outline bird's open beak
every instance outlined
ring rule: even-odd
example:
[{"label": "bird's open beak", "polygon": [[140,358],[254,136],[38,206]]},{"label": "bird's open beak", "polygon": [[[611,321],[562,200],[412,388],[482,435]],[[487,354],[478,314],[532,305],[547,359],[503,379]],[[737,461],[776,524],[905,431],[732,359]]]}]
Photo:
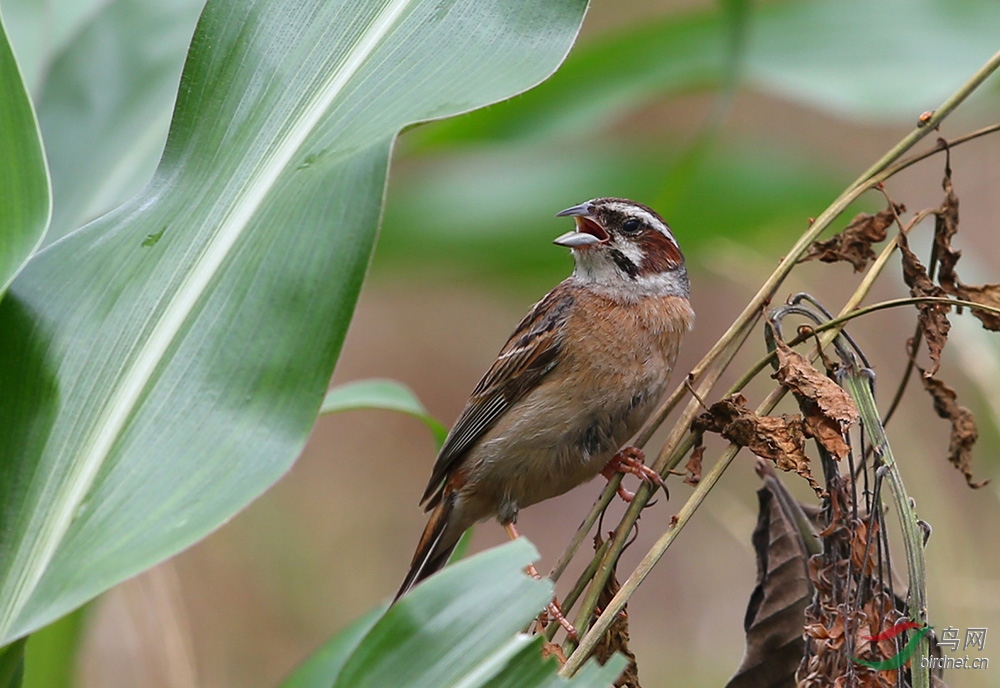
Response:
[{"label": "bird's open beak", "polygon": [[577,228],[558,237],[552,243],[572,248],[578,248],[607,242],[611,237],[608,233],[592,214],[593,207],[589,201],[557,213],[556,217],[574,217]]}]

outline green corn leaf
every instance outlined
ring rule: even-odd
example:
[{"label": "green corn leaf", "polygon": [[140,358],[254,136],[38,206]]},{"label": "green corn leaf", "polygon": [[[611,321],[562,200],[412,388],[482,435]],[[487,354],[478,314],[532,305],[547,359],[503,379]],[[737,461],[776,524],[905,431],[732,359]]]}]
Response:
[{"label": "green corn leaf", "polygon": [[607,688],[625,667],[624,657],[616,656],[601,668],[591,661],[570,681],[557,676],[558,665],[553,658],[542,660],[541,637],[532,638],[519,633],[550,600],[554,590],[550,581],[529,579],[522,569],[539,556],[533,546],[523,538],[455,563],[415,588],[372,624],[372,612],[330,641],[285,682],[280,688],[357,688],[391,686],[414,688],[552,688],[563,686]]},{"label": "green corn leaf", "polygon": [[448,431],[442,424],[429,414],[412,390],[400,383],[392,380],[372,379],[343,384],[328,391],[320,410],[320,414],[366,409],[378,409],[402,412],[421,420],[432,432],[438,445],[442,444]]},{"label": "green corn leaf", "polygon": [[38,127],[29,95],[5,31],[3,21],[0,19],[0,296],[41,242],[48,224],[51,208],[51,200],[47,168]]},{"label": "green corn leaf", "polygon": [[547,76],[561,61],[578,32],[586,2],[536,2],[529,0],[211,0],[201,16],[186,62],[167,146],[152,182],[134,199],[36,255],[0,304],[0,447],[0,645],[9,643],[61,616],[104,590],[185,548],[219,526],[280,478],[302,449],[326,390],[375,240],[392,143],[400,129],[413,122],[450,115],[517,93]]}]

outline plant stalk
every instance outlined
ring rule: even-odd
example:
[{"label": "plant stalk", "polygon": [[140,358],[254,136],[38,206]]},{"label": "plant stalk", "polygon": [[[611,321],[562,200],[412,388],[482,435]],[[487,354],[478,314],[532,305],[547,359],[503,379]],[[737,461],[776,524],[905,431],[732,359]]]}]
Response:
[{"label": "plant stalk", "polygon": [[[845,367],[844,383],[857,405],[864,429],[883,464],[902,532],[907,565],[908,583],[907,603],[911,619],[923,624],[927,623],[926,594],[926,574],[923,547],[923,533],[918,522],[914,503],[906,493],[900,472],[880,418],[872,391],[870,375],[853,365]],[[910,665],[914,688],[930,688],[930,670],[914,660]],[[918,656],[929,656],[929,644],[925,635],[919,642]]]}]

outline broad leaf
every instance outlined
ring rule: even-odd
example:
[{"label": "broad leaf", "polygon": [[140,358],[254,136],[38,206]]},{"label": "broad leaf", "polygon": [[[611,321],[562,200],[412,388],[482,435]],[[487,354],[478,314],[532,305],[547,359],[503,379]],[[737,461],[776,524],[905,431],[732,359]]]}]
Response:
[{"label": "broad leaf", "polygon": [[410,415],[422,421],[432,432],[438,445],[442,444],[447,434],[447,428],[429,414],[412,390],[395,380],[372,379],[343,384],[328,391],[320,410],[320,414],[366,409],[375,409],[396,411]]},{"label": "broad leaf", "polygon": [[[427,580],[401,599],[371,629],[336,674],[327,675],[328,680],[336,676],[335,688],[397,686],[412,688],[489,687],[591,686],[603,688],[611,684],[624,667],[623,657],[614,657],[602,668],[591,662],[570,682],[558,677],[555,659],[541,660],[541,639],[517,633],[534,618],[554,594],[551,582],[531,579],[523,571],[523,567],[537,558],[537,552],[528,541],[521,539],[454,564]],[[308,686],[330,685],[318,681]],[[306,684],[292,684],[299,688],[306,688]]]},{"label": "broad leaf", "polygon": [[[415,137],[423,146],[441,146],[477,140],[551,142],[554,138],[586,140],[589,145],[600,130],[648,103],[725,86],[736,73],[743,85],[846,117],[911,124],[922,111],[935,106],[996,51],[996,27],[1000,25],[1000,4],[992,0],[844,0],[837,2],[818,0],[753,3],[745,18],[739,5],[731,0],[712,10],[668,13],[639,25],[629,25],[582,43],[556,75],[526,96],[427,128]],[[743,36],[743,18],[749,24]]]},{"label": "broad leaf", "polygon": [[773,4],[751,20],[750,45],[747,56],[746,77],[752,86],[841,116],[915,124],[918,114],[939,104],[996,51],[1000,5],[993,0],[842,0],[838,2],[810,1]]},{"label": "broad leaf", "polygon": [[31,102],[1,20],[0,20],[0,296],[40,243],[45,232],[50,213],[50,190],[43,149]]},{"label": "broad leaf", "polygon": [[286,472],[305,443],[336,360],[374,242],[391,146],[397,132],[408,123],[455,113],[510,95],[547,76],[564,56],[579,29],[585,2],[535,2],[528,0],[388,0],[378,3],[361,0],[219,0],[206,6],[192,43],[163,160],[148,188],[130,202],[37,254],[0,305],[0,447],[0,643],[8,643],[51,621],[100,592],[196,541],[229,518]]},{"label": "broad leaf", "polygon": [[25,671],[23,688],[50,688],[54,686],[73,686],[77,663],[87,628],[87,621],[90,605],[80,608],[56,622],[32,634],[27,640],[25,651]]},{"label": "broad leaf", "polygon": [[0,688],[20,688],[23,682],[24,674],[24,659],[26,639],[22,639],[4,648],[0,648]]},{"label": "broad leaf", "polygon": [[38,105],[39,119],[47,149],[53,189],[54,203],[50,240],[58,238],[121,203],[142,189],[151,177],[162,152],[183,63],[183,58],[204,0],[173,0],[153,3],[148,0],[114,0],[91,18],[55,56],[48,70]]},{"label": "broad leaf", "polygon": [[436,124],[416,134],[416,141],[423,145],[444,144],[475,140],[501,140],[522,139],[536,142],[581,135],[613,122],[615,118],[654,98],[717,86],[727,73],[726,18],[716,11],[696,14],[670,15],[660,21],[619,31],[613,35],[582,44],[555,76],[529,95],[446,122]]},{"label": "broad leaf", "polygon": [[149,182],[163,149],[185,53],[204,0],[172,0],[166,3],[137,0],[3,0],[10,38],[35,99],[46,148],[54,195],[53,219],[46,239],[51,242],[128,199]]},{"label": "broad leaf", "polygon": [[380,605],[366,614],[339,633],[317,650],[282,683],[280,688],[329,688],[341,670],[344,664],[366,635],[385,612],[387,605]]},{"label": "broad leaf", "polygon": [[401,170],[399,190],[389,197],[378,258],[380,268],[427,270],[436,276],[456,274],[481,281],[486,274],[504,272],[515,275],[522,286],[528,277],[537,277],[538,285],[529,287],[538,296],[572,270],[572,258],[549,241],[567,228],[553,214],[560,209],[599,195],[616,195],[644,200],[661,212],[674,229],[686,253],[693,254],[723,237],[761,245],[765,239],[780,237],[780,230],[805,227],[806,219],[841,187],[831,171],[801,157],[784,157],[772,150],[730,148],[710,152],[668,185],[666,179],[682,157],[670,149],[642,150],[596,144],[552,150],[541,146],[475,147],[422,164],[417,172]]},{"label": "broad leaf", "polygon": [[41,89],[52,63],[63,49],[70,44],[87,23],[106,6],[115,0],[24,0],[3,0],[1,4],[10,40],[19,59],[29,90],[37,95]]}]

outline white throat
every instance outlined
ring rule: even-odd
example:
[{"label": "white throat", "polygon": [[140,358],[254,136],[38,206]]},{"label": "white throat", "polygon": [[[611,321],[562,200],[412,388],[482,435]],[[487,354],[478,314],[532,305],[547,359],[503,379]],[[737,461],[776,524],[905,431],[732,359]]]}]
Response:
[{"label": "white throat", "polygon": [[[681,265],[669,271],[631,276],[624,271],[606,254],[587,249],[572,251],[576,263],[571,280],[580,285],[617,300],[633,302],[643,297],[654,296],[678,296],[688,298],[690,289],[688,276],[685,266]],[[625,256],[637,262],[641,257]]]}]

